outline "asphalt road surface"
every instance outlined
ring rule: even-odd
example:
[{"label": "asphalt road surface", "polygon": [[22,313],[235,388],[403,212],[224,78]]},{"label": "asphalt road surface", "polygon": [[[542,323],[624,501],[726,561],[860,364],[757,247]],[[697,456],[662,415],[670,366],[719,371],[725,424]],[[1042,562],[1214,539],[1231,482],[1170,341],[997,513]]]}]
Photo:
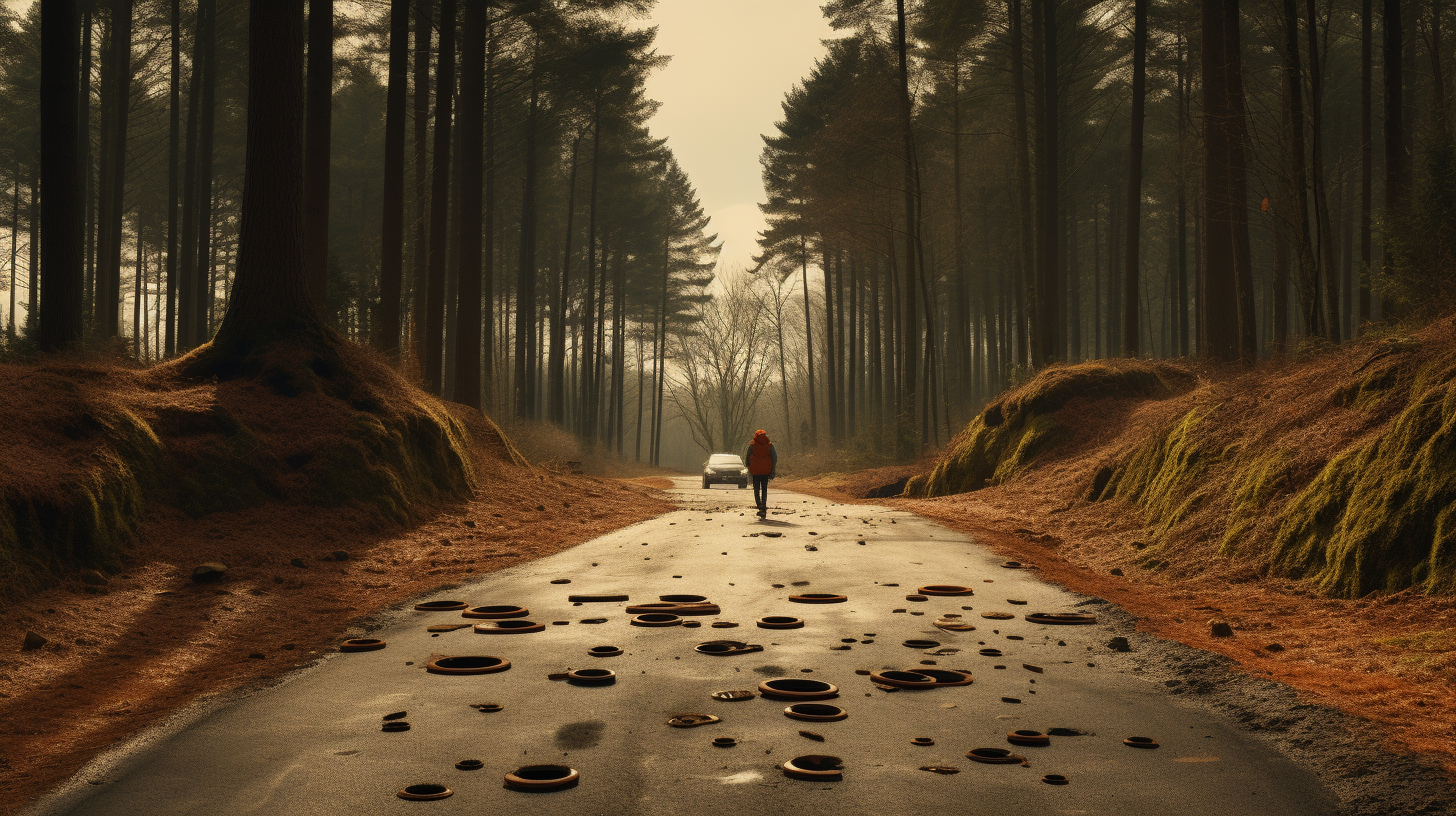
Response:
[{"label": "asphalt road surface", "polygon": [[[431,635],[427,625],[465,622],[458,612],[388,611],[371,635],[388,641],[383,651],[331,655],[273,687],[219,705],[171,733],[155,732],[89,766],[34,814],[483,814],[794,814],[800,816],[867,814],[1219,814],[1329,814],[1338,806],[1314,776],[1257,739],[1125,669],[1130,656],[1107,649],[1107,625],[1055,626],[1026,622],[1029,611],[1095,613],[1107,606],[1039,581],[1034,571],[1003,568],[997,557],[960,535],[904,512],[774,491],[768,520],[754,518],[750,491],[719,487],[705,492],[687,477],[676,482],[686,508],[425,599],[526,607],[545,631],[485,636],[467,628]],[[838,685],[843,721],[801,722],[784,716],[788,701],[763,698],[724,703],[709,697],[715,691],[749,689],[773,678],[815,679]],[[629,594],[632,603],[654,602],[664,594],[700,594],[721,606],[721,614],[683,618],[700,626],[634,627],[621,602],[571,603],[569,594]],[[969,686],[885,692],[857,671],[927,667],[969,670],[976,680]],[[574,788],[539,794],[506,789],[502,777],[521,765],[566,763],[581,774]],[[432,654],[505,656],[511,669],[485,675],[441,676],[423,670]],[[809,753],[840,757],[841,781],[786,779],[780,764]],[[603,668],[617,672],[615,684],[588,688],[547,678],[552,672]],[[423,782],[447,785],[454,795],[432,803],[403,801],[395,791]],[[1006,742],[1008,731],[1081,731],[1081,736],[1052,736],[1048,747],[1015,748]],[[694,645],[719,638],[762,645],[762,651],[723,656],[695,653]],[[1012,748],[1026,764],[991,765],[970,761],[968,750]],[[974,596],[906,600],[918,587],[935,584],[970,586]],[[668,719],[687,712],[716,715],[722,721],[693,728],[669,727]],[[760,616],[802,617],[804,628],[774,631],[755,627]],[[787,600],[794,593],[843,593],[847,603],[803,604]],[[945,632],[932,623],[943,613],[959,614],[975,631]],[[407,710],[408,732],[381,732],[382,716]],[[1127,736],[1151,737],[1161,745],[1153,751],[1125,746]],[[909,639],[936,640],[949,654],[903,645]],[[589,657],[589,647],[620,646],[621,656]],[[456,770],[462,759],[479,759],[481,770]],[[485,701],[503,706],[493,714],[470,707]],[[983,619],[984,612],[1013,612],[1014,619]],[[1067,777],[1065,786],[1043,783],[1049,773]],[[954,775],[923,771],[922,765],[954,768]],[[714,738],[732,736],[735,747],[715,747]],[[737,622],[737,628],[709,628],[716,620]]]}]

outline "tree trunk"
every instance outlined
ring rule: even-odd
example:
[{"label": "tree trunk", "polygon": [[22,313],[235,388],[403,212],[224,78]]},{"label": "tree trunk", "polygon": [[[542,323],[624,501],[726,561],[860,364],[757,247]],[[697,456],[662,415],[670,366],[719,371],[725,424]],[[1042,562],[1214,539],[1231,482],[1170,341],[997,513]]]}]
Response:
[{"label": "tree trunk", "polygon": [[821,236],[823,243],[821,250],[822,268],[824,279],[825,342],[824,346],[825,370],[825,399],[829,423],[831,444],[839,442],[840,433],[838,411],[838,386],[835,363],[835,328],[834,305],[835,301],[832,284],[831,255],[827,240]]},{"label": "tree trunk", "polygon": [[308,0],[306,117],[304,171],[305,273],[312,302],[327,315],[327,267],[329,220],[331,122],[333,70],[333,43],[334,39],[333,0]]},{"label": "tree trunk", "polygon": [[177,334],[174,352],[181,353],[194,348],[197,294],[197,221],[200,208],[197,184],[197,137],[200,109],[202,50],[201,28],[202,24],[201,0],[194,28],[194,38],[188,94],[188,112],[185,139],[185,155],[183,172],[180,256],[178,260],[177,299]]},{"label": "tree trunk", "polygon": [[45,274],[41,283],[45,290],[40,302],[38,343],[43,352],[57,352],[77,343],[81,340],[84,297],[83,181],[79,159],[80,125],[77,115],[80,95],[80,17],[76,0],[53,1],[42,5],[41,93],[40,98],[41,132],[41,170],[46,192],[42,205]]},{"label": "tree trunk", "polygon": [[102,244],[105,250],[98,271],[99,289],[102,294],[97,307],[101,332],[104,337],[116,337],[120,334],[121,267],[127,132],[132,71],[131,64],[132,0],[113,0],[110,39],[112,68],[110,137],[106,145],[109,155],[107,161],[108,177],[104,183],[104,215],[102,227],[107,238]]},{"label": "tree trunk", "polygon": [[410,355],[415,366],[422,366],[425,357],[426,315],[429,286],[430,241],[429,237],[430,177],[428,148],[429,134],[429,61],[432,25],[430,16],[433,0],[418,0],[415,4],[415,48],[413,72],[414,162],[415,203],[413,216],[415,224],[410,336]]},{"label": "tree trunk", "polygon": [[538,42],[533,56],[530,97],[525,129],[524,158],[524,181],[521,216],[520,245],[517,284],[515,355],[515,411],[518,419],[534,419],[536,415],[535,395],[533,330],[536,316],[536,281],[537,177],[539,126],[539,93],[540,71]]},{"label": "tree trunk", "polygon": [[1226,44],[1224,37],[1225,3],[1221,0],[1202,0],[1202,92],[1204,151],[1204,266],[1202,298],[1205,312],[1203,345],[1207,354],[1219,360],[1230,361],[1237,358],[1237,306],[1235,301],[1232,244],[1228,215],[1227,133]]},{"label": "tree trunk", "polygon": [[484,239],[481,300],[484,313],[482,322],[481,361],[482,407],[488,411],[494,408],[495,347],[494,310],[495,254],[495,196],[496,174],[494,106],[495,102],[494,61],[496,42],[493,33],[493,25],[487,13],[486,19],[484,138],[485,149],[484,164],[484,223],[482,229]]},{"label": "tree trunk", "polygon": [[597,431],[597,400],[598,386],[595,372],[597,352],[596,333],[597,310],[596,293],[596,246],[597,200],[600,159],[600,129],[601,125],[600,104],[599,100],[594,107],[593,124],[592,170],[588,208],[587,271],[583,317],[583,363],[580,373],[581,378],[580,393],[584,402],[580,418],[579,433],[590,446],[595,444]]},{"label": "tree trunk", "polygon": [[[1037,300],[1033,268],[1035,251],[1034,244],[1035,228],[1030,161],[1030,147],[1025,84],[1023,18],[1021,0],[1008,0],[1010,21],[1012,50],[1011,63],[1013,86],[1015,156],[1017,183],[1018,220],[1020,243],[1018,277],[1029,301],[1034,304]],[[1040,351],[1033,353],[1034,365],[1039,367],[1043,362]],[[1012,330],[1014,335],[1019,335],[1021,330],[1019,326]]]},{"label": "tree trunk", "polygon": [[425,389],[437,395],[442,393],[443,379],[443,354],[445,306],[445,283],[448,245],[448,213],[450,182],[451,121],[455,79],[455,0],[442,0],[440,8],[440,37],[436,73],[436,94],[434,116],[434,134],[429,234],[428,276],[426,291],[423,382]]},{"label": "tree trunk", "polygon": [[[1392,225],[1404,215],[1409,184],[1407,156],[1405,150],[1405,118],[1403,96],[1403,35],[1401,0],[1384,0],[1383,31],[1385,181],[1385,220]],[[1387,238],[1383,260],[1387,276],[1396,260],[1391,238]],[[1382,302],[1382,310],[1388,314],[1394,311],[1392,303]]]},{"label": "tree trunk", "polygon": [[95,317],[95,247],[93,235],[94,220],[93,199],[93,160],[91,148],[91,100],[90,93],[92,66],[93,40],[92,12],[89,6],[83,11],[81,22],[83,31],[80,58],[81,62],[78,95],[79,149],[81,172],[83,176],[83,240],[84,244],[83,261],[83,335],[85,325]]},{"label": "tree trunk", "polygon": [[1237,0],[1228,0],[1225,27],[1226,84],[1228,120],[1227,150],[1228,154],[1230,228],[1233,240],[1234,279],[1238,318],[1239,358],[1244,365],[1252,365],[1258,358],[1258,341],[1250,239],[1248,226],[1246,144],[1248,137],[1242,67],[1239,8]]},{"label": "tree trunk", "polygon": [[1058,176],[1058,98],[1056,0],[1039,0],[1042,9],[1041,34],[1041,83],[1037,100],[1041,115],[1038,122],[1039,150],[1037,157],[1037,230],[1036,281],[1037,297],[1034,335],[1043,358],[1034,364],[1038,367],[1061,358],[1062,345],[1059,341],[1058,240],[1059,183]]},{"label": "tree trunk", "polygon": [[212,194],[215,122],[216,70],[216,0],[199,0],[199,33],[202,62],[201,71],[202,75],[197,182],[199,187],[197,223],[198,240],[196,269],[198,282],[194,292],[196,297],[192,347],[207,343],[211,336],[213,316],[212,309],[214,294],[212,254],[212,221],[213,207]]},{"label": "tree trunk", "polygon": [[805,359],[808,382],[809,410],[809,437],[806,443],[806,448],[817,448],[818,441],[817,409],[814,370],[813,335],[807,266],[808,250],[805,240],[801,238],[800,254],[802,278],[806,344]]},{"label": "tree trunk", "polygon": [[409,21],[409,0],[391,0],[388,79],[386,109],[383,205],[383,218],[381,237],[380,296],[381,300],[380,321],[374,336],[376,347],[390,356],[397,355],[400,345],[405,194],[404,167]]},{"label": "tree trunk", "polygon": [[1371,320],[1372,234],[1373,144],[1372,111],[1373,13],[1372,0],[1362,0],[1361,25],[1361,118],[1360,144],[1361,172],[1360,256],[1361,257],[1358,326],[1362,327]]},{"label": "tree trunk", "polygon": [[[566,324],[565,313],[569,299],[570,271],[574,222],[577,167],[580,144],[583,134],[579,134],[572,140],[566,210],[564,249],[559,285],[553,294],[550,347],[548,364],[549,394],[548,419],[559,426],[565,426],[565,339]],[[638,458],[640,461],[641,409],[641,396],[639,387],[638,445]]]},{"label": "tree trunk", "polygon": [[1323,73],[1320,61],[1315,0],[1307,0],[1307,14],[1306,27],[1310,66],[1311,126],[1313,138],[1312,164],[1318,273],[1321,277],[1321,287],[1323,294],[1323,327],[1326,338],[1335,343],[1340,342],[1339,291],[1334,254],[1333,233],[1329,211],[1326,174],[1324,169],[1322,128],[1323,122]]},{"label": "tree trunk", "polygon": [[180,85],[181,69],[180,59],[181,47],[181,0],[170,0],[170,29],[171,33],[169,91],[168,209],[165,273],[167,294],[164,306],[159,292],[157,308],[165,311],[165,337],[163,354],[169,358],[176,353],[176,292],[178,276],[178,250],[180,171],[179,162],[181,143],[180,119],[181,107]]},{"label": "tree trunk", "polygon": [[1134,0],[1134,40],[1131,136],[1127,182],[1124,264],[1123,275],[1124,318],[1122,328],[1122,355],[1128,357],[1137,357],[1141,354],[1138,309],[1140,286],[1140,252],[1144,111],[1146,92],[1147,0]]},{"label": "tree trunk", "polygon": [[[917,393],[917,367],[919,363],[919,331],[917,309],[917,253],[919,214],[917,207],[918,191],[913,130],[913,111],[910,97],[905,4],[904,0],[896,0],[897,21],[896,38],[899,72],[899,101],[903,148],[905,227],[905,274],[903,278],[900,314],[901,358],[901,381],[899,415],[896,429],[897,455],[906,461],[920,452],[914,428]],[[808,296],[806,276],[806,302]]]},{"label": "tree trunk", "polygon": [[484,4],[467,2],[464,10],[462,29],[459,125],[458,250],[458,307],[455,337],[454,399],[478,410],[481,406],[482,211],[483,175],[481,146],[484,128],[487,10]]},{"label": "tree trunk", "polygon": [[304,29],[303,0],[271,0],[252,3],[249,12],[249,43],[247,147],[243,184],[237,268],[229,304],[213,344],[224,354],[246,355],[255,340],[324,329],[310,300],[303,267],[303,96]]}]

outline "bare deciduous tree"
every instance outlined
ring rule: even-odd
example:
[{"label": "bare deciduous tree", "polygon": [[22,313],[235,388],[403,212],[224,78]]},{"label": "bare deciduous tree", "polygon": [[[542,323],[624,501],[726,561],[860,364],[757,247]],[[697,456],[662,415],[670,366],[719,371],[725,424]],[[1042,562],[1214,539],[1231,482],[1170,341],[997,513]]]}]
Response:
[{"label": "bare deciduous tree", "polygon": [[722,290],[696,308],[696,331],[676,336],[672,342],[677,372],[669,377],[668,394],[687,423],[694,441],[710,452],[726,451],[749,440],[759,401],[772,379],[777,358],[771,353],[773,342],[769,318],[771,307],[746,279],[739,278],[725,282]]}]

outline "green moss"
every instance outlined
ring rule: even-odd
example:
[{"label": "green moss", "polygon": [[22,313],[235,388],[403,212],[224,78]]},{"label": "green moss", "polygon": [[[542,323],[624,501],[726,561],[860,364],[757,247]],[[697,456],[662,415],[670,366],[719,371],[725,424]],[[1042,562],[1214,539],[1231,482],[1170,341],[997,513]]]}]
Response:
[{"label": "green moss", "polygon": [[1198,433],[1199,425],[1209,412],[1194,410],[1182,416],[1168,431],[1135,450],[1127,460],[1116,468],[1103,493],[1103,499],[1118,498],[1137,503],[1143,508],[1156,536],[1161,536],[1189,516],[1206,498],[1205,477],[1209,469],[1223,458],[1223,452],[1205,449]]},{"label": "green moss", "polygon": [[1411,586],[1442,595],[1456,592],[1456,381],[1450,368],[1433,368],[1420,372],[1406,408],[1379,432],[1336,456],[1288,505],[1273,544],[1272,567],[1282,574],[1313,579],[1327,594],[1356,598],[1375,591],[1394,592]]},{"label": "green moss", "polygon": [[1177,366],[1147,361],[1123,360],[1067,366],[1053,366],[989,406],[954,440],[944,456],[929,473],[916,476],[907,483],[904,496],[923,498],[961,493],[1008,482],[1031,465],[1038,455],[1064,438],[1054,414],[1076,397],[1165,396],[1192,383],[1192,375]]},{"label": "green moss", "polygon": [[1223,556],[1253,555],[1257,546],[1249,538],[1259,520],[1268,514],[1274,501],[1290,489],[1289,465],[1293,457],[1287,451],[1277,447],[1271,447],[1262,451],[1255,451],[1249,461],[1240,461],[1235,471],[1232,487],[1227,527],[1219,551]]}]

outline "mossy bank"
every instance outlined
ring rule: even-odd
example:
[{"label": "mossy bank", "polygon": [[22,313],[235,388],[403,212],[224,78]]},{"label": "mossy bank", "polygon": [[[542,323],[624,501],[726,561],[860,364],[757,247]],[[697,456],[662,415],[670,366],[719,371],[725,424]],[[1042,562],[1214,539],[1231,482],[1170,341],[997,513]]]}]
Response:
[{"label": "mossy bank", "polygon": [[[1075,502],[1121,502],[1142,516],[1145,535],[1132,543],[1144,568],[1198,572],[1210,558],[1247,563],[1256,573],[1303,580],[1320,593],[1347,598],[1412,589],[1431,594],[1456,595],[1456,331],[1448,319],[1410,335],[1369,340],[1312,356],[1296,364],[1268,364],[1248,372],[1205,370],[1164,362],[1121,360],[1053,367],[992,403],[958,436],[931,471],[909,480],[906,497],[945,496],[1035,477],[1038,467],[1079,467]],[[1128,443],[1112,451],[1085,438],[1088,417],[1128,417],[1152,403],[1165,403],[1148,432],[1122,434]]]}]

